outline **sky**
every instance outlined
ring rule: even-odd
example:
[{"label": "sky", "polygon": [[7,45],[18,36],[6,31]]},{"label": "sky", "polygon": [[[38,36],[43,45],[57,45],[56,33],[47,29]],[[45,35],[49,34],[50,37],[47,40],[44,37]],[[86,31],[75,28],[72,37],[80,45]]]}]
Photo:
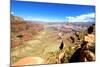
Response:
[{"label": "sky", "polygon": [[83,5],[79,5],[65,4],[49,3],[45,3],[41,2],[43,3],[37,2],[28,2],[20,1],[12,0],[11,5],[11,14],[16,15],[14,16],[19,16],[25,19],[26,20],[38,21],[51,22],[95,22],[95,6]]}]

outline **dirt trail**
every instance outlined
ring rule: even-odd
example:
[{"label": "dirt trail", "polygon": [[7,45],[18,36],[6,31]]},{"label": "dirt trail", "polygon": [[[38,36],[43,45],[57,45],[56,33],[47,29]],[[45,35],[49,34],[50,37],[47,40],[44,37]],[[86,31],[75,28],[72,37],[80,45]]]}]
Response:
[{"label": "dirt trail", "polygon": [[39,64],[43,64],[43,59],[39,57],[26,57],[19,60],[19,61],[12,65],[13,66],[22,65],[26,65]]}]

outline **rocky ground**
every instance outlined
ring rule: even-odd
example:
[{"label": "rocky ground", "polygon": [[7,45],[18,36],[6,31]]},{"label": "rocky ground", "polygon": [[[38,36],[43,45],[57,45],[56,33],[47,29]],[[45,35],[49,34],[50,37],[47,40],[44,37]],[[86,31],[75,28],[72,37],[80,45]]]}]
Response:
[{"label": "rocky ground", "polygon": [[[11,64],[12,66],[21,65],[26,65],[30,64],[28,65],[35,64],[49,64],[64,63],[68,63],[69,61],[69,60],[75,51],[79,48],[80,48],[80,45],[84,39],[86,33],[86,32],[83,31],[75,33],[76,32],[64,33],[62,34],[64,35],[58,36],[60,35],[58,34],[62,32],[57,32],[58,31],[48,29],[48,26],[46,25],[36,25],[35,23],[35,27],[37,30],[34,29],[34,25],[28,28],[27,29],[27,24],[24,23],[26,27],[22,26],[24,27],[20,28],[20,31],[18,28],[16,33],[16,31],[12,31],[11,34],[11,44],[12,42],[11,47]],[[88,35],[86,39],[84,40],[88,40],[91,41],[95,42],[95,41],[92,35]],[[63,41],[63,46],[61,51],[59,47]],[[91,40],[91,38],[89,37],[88,36],[91,36],[93,39]],[[15,26],[13,26],[11,27],[14,29],[17,29],[13,27]],[[42,29],[38,29],[37,27],[41,28]],[[14,20],[16,19],[13,19],[13,22],[15,22]]]}]

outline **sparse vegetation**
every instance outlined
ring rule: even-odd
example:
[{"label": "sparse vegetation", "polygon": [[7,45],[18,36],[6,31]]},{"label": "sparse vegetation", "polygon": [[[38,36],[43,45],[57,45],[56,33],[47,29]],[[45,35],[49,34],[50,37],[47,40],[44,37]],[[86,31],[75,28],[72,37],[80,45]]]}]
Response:
[{"label": "sparse vegetation", "polygon": [[[85,29],[85,31],[78,31],[76,34],[75,31],[72,31],[72,28],[70,32],[66,32],[65,28],[64,31],[56,31],[59,29],[55,29],[56,27],[57,26],[51,28],[50,26],[49,28],[49,24],[45,24],[35,23],[34,21],[34,23],[26,21],[25,22],[22,18],[14,16],[11,16],[11,63],[12,65],[19,61],[19,60],[24,58],[27,57],[38,57],[42,58],[44,62],[41,64],[50,64],[65,63],[69,63],[69,61],[71,57],[77,49],[81,47],[81,44],[84,39],[85,35],[88,34]],[[62,32],[63,34],[59,40],[58,32],[59,33]],[[61,46],[62,40],[63,41],[63,45],[60,50],[59,47]],[[95,43],[94,41],[93,43]]]}]

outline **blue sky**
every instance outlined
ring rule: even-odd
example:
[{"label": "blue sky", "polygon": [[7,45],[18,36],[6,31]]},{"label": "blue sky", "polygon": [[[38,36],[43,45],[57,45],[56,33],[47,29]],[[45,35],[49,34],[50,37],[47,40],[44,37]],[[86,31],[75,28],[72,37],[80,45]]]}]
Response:
[{"label": "blue sky", "polygon": [[54,22],[52,21],[57,22],[68,22],[66,21],[71,22],[94,22],[95,20],[95,6],[80,5],[64,4],[46,3],[35,2],[31,2],[17,1],[13,0],[11,4],[11,13],[15,15],[15,16],[19,16],[24,18],[25,20],[29,20],[42,21],[51,22],[49,21]]}]

